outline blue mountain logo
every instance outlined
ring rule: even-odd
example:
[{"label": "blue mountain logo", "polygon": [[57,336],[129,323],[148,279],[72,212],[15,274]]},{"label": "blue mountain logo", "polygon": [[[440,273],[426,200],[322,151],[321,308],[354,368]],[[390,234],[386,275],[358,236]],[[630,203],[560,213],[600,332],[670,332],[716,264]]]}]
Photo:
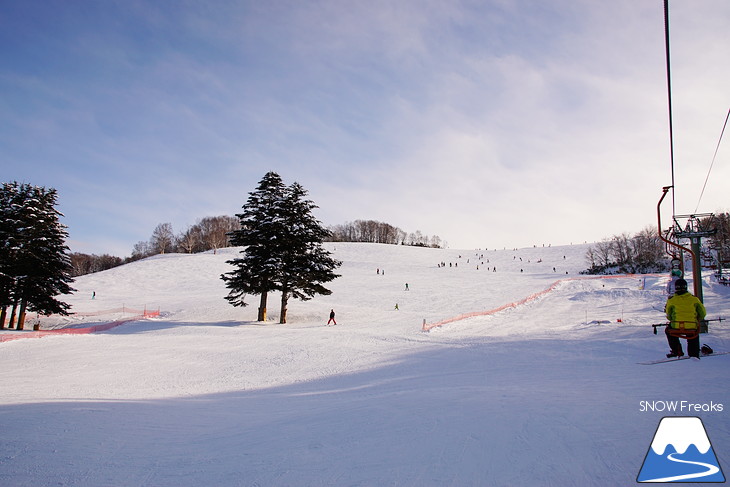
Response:
[{"label": "blue mountain logo", "polygon": [[701,419],[697,417],[664,417],[660,422],[637,478],[638,483],[679,482],[722,483],[726,481]]}]

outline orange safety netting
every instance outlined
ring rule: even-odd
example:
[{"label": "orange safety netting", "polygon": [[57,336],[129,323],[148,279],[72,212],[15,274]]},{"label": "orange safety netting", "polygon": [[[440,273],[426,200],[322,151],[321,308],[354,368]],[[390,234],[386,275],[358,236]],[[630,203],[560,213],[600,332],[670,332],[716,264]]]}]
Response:
[{"label": "orange safety netting", "polygon": [[[622,275],[612,275],[590,276],[567,278],[559,280],[553,283],[547,288],[539,292],[534,293],[520,300],[508,303],[497,308],[489,310],[472,312],[463,314],[433,323],[426,323],[424,319],[422,331],[428,331],[434,328],[442,326],[446,324],[465,319],[480,316],[489,316],[511,308],[515,308],[535,300],[556,289],[560,284],[570,281],[596,279],[605,279],[643,277],[650,275],[646,274],[639,275],[631,274],[624,274]],[[661,276],[658,274],[651,274],[652,277]]]},{"label": "orange safety netting", "polygon": [[[87,334],[104,331],[111,329],[126,323],[152,317],[156,317],[160,315],[160,311],[137,310],[140,314],[112,322],[83,328],[69,328],[50,330],[33,331],[12,333],[6,333],[0,334],[0,343],[17,339],[26,338],[41,338],[47,336],[77,334]],[[80,313],[75,313],[75,315],[82,316],[90,316],[120,312],[117,310],[111,310],[102,312],[84,314]],[[129,308],[125,308],[125,312],[129,312]]]}]

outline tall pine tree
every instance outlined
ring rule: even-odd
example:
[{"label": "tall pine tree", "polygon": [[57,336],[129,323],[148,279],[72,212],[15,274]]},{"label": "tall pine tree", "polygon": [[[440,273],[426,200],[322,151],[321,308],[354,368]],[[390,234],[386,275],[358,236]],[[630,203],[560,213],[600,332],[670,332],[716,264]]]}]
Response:
[{"label": "tall pine tree", "polygon": [[0,328],[4,328],[6,323],[8,307],[12,307],[13,311],[11,315],[10,327],[15,327],[15,312],[18,308],[15,294],[15,277],[17,273],[17,253],[20,246],[20,237],[22,221],[20,213],[23,206],[22,198],[18,183],[4,183],[0,189]]},{"label": "tall pine tree", "polygon": [[281,256],[282,268],[280,279],[281,302],[280,323],[286,323],[288,298],[292,297],[307,301],[318,294],[327,295],[332,293],[323,284],[340,276],[333,271],[342,264],[331,257],[330,253],[322,247],[322,243],[330,234],[313,215],[313,210],[317,208],[313,201],[306,199],[308,193],[302,186],[295,182],[288,189],[285,200],[285,211],[284,216],[286,232]]},{"label": "tall pine tree", "polygon": [[245,294],[261,294],[258,321],[265,321],[268,292],[277,291],[282,292],[280,323],[285,323],[288,298],[293,297],[304,300],[311,299],[314,295],[332,293],[322,285],[339,276],[333,272],[341,263],[333,259],[322,246],[322,240],[330,234],[313,216],[314,203],[305,199],[307,193],[297,182],[287,188],[277,173],[269,172],[263,177],[255,191],[251,193],[239,216],[241,229],[231,233],[231,245],[244,247],[241,257],[228,262],[237,268],[221,276],[230,290],[226,298],[233,306],[245,306]]},{"label": "tall pine tree", "polygon": [[261,180],[255,191],[251,192],[242,212],[236,215],[239,219],[241,228],[231,233],[231,245],[243,247],[242,257],[227,262],[237,269],[221,276],[230,290],[226,299],[234,306],[246,306],[245,298],[246,294],[260,294],[260,302],[257,321],[266,321],[268,292],[277,290],[277,280],[281,267],[279,259],[281,237],[284,233],[283,210],[283,199],[286,188],[280,176],[274,172],[269,172]]},{"label": "tall pine tree", "polygon": [[55,298],[60,294],[67,294],[73,291],[69,284],[72,280],[70,259],[65,241],[68,236],[66,227],[59,222],[60,213],[56,210],[57,190],[14,182],[4,184],[0,193],[0,217],[3,230],[0,234],[0,302],[0,326],[4,326],[8,306],[12,306],[10,323],[12,327],[17,316],[19,329],[23,329],[26,311],[33,311],[46,315],[54,313],[66,314],[71,306]]}]

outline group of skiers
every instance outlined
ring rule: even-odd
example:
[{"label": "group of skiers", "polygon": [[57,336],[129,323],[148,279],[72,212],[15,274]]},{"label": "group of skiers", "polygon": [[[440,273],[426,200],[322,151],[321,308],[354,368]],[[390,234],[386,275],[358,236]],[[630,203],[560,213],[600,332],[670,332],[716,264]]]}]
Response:
[{"label": "group of skiers", "polygon": [[[689,357],[699,359],[700,351],[699,328],[707,313],[702,301],[688,291],[688,282],[681,277],[674,282],[674,292],[668,299],[665,306],[665,314],[668,321],[665,332],[670,350],[666,358],[681,357],[685,354],[679,337],[687,339],[687,352]],[[331,309],[327,325],[333,324],[337,325],[334,309]],[[410,290],[409,284],[405,283],[405,292]],[[400,310],[397,302],[393,310]],[[377,268],[377,274],[381,275],[381,269]],[[438,267],[445,266],[442,262]]]},{"label": "group of skiers", "polygon": [[[476,270],[480,270],[480,266],[483,267],[485,263],[489,264],[490,262],[488,258],[484,260],[484,254],[479,254],[475,254],[477,262],[476,266]],[[437,268],[443,268],[447,267],[447,262],[442,261],[437,264]],[[496,266],[487,266],[487,271],[497,272]],[[458,263],[449,262],[448,267],[452,268],[458,268]],[[520,262],[524,262],[522,257],[516,256],[513,256],[513,261],[517,261],[518,258]],[[557,272],[557,268],[553,266],[553,273]],[[537,263],[543,263],[542,259],[538,259]],[[524,268],[520,268],[520,273],[524,273]],[[466,263],[469,264],[471,259],[467,258]],[[527,263],[531,263],[531,259],[527,259]],[[459,259],[463,258],[459,254]],[[564,261],[567,256],[563,256]],[[568,274],[567,270],[564,274]]]}]

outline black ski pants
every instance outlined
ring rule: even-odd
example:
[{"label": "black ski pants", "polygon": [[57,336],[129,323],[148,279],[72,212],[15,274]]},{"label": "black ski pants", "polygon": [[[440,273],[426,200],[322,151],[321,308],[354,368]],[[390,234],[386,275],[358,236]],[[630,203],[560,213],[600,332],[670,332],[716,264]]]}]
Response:
[{"label": "black ski pants", "polygon": [[[681,342],[679,337],[669,335],[669,326],[667,326],[665,331],[670,349],[676,354],[683,355],[683,351]],[[689,357],[699,357],[700,348],[700,344],[699,335],[697,337],[687,340],[687,349]]]}]

